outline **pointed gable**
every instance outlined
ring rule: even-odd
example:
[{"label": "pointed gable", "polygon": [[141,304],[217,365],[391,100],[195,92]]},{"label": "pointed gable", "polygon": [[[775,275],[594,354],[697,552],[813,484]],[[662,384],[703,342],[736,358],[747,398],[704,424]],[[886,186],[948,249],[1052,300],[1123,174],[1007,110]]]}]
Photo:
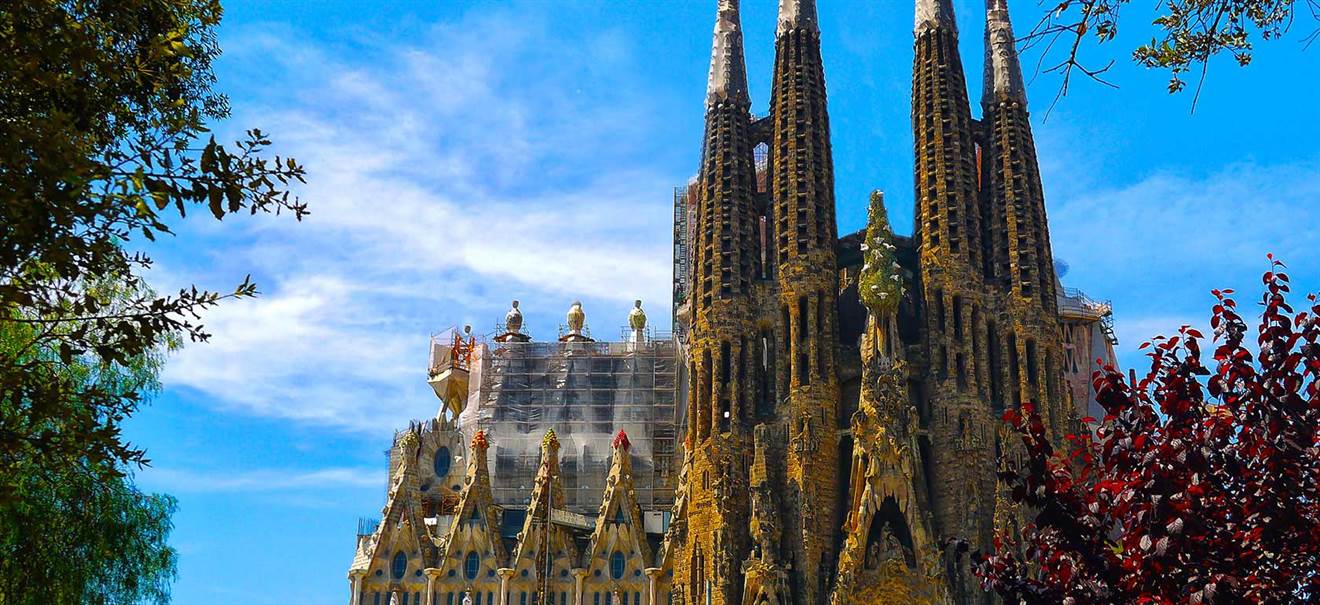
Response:
[{"label": "pointed gable", "polygon": [[[577,550],[569,529],[562,525],[554,523],[554,512],[566,510],[565,498],[560,480],[559,455],[560,444],[552,428],[546,434],[542,441],[541,462],[534,483],[531,500],[522,529],[518,535],[518,540],[511,566],[519,570],[533,571],[532,577],[540,579],[549,563],[552,577],[565,576],[577,561]],[[544,549],[548,541],[549,553]]]},{"label": "pointed gable", "polygon": [[[401,434],[395,445],[399,459],[390,483],[386,504],[382,511],[382,520],[367,544],[362,549],[355,561],[355,568],[383,570],[383,575],[395,580],[407,580],[417,577],[419,572],[435,557],[436,549],[426,529],[418,495],[417,460],[418,456],[420,426],[413,426]],[[402,571],[396,574],[396,568]]]},{"label": "pointed gable", "polygon": [[[457,569],[459,574],[465,573],[464,564],[471,553],[476,553],[480,571],[498,568],[507,560],[507,552],[499,536],[498,511],[493,502],[487,457],[489,444],[484,432],[478,430],[471,443],[471,450],[463,493],[444,537],[442,558],[437,567],[452,569]],[[486,576],[481,573],[478,578]]]},{"label": "pointed gable", "polygon": [[614,552],[621,552],[627,561],[651,565],[652,553],[646,537],[640,508],[637,502],[632,475],[630,444],[625,431],[619,431],[613,442],[612,461],[604,494],[590,542],[586,565],[594,567],[603,563],[608,569],[609,559]]}]

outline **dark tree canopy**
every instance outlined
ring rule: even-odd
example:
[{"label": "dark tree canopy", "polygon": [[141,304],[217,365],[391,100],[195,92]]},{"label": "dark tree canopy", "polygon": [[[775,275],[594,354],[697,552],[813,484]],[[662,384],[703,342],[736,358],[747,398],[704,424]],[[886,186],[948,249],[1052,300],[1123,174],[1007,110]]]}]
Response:
[{"label": "dark tree canopy", "polygon": [[1252,335],[1229,291],[1217,291],[1211,323],[1215,345],[1211,369],[1202,365],[1202,333],[1184,326],[1177,335],[1147,343],[1152,370],[1134,386],[1111,366],[1097,372],[1093,380],[1106,415],[1093,431],[1071,437],[1071,452],[1056,454],[1035,411],[1029,407],[1005,415],[1022,437],[1025,458],[1002,475],[1013,487],[1013,498],[1038,512],[1019,543],[1005,535],[996,540],[996,551],[980,560],[978,572],[986,585],[1012,603],[1161,603],[1305,603],[1320,598],[1320,347],[1320,305],[1312,294],[1305,309],[1296,312],[1286,300],[1289,280],[1278,261],[1266,275],[1255,348],[1247,346]]}]

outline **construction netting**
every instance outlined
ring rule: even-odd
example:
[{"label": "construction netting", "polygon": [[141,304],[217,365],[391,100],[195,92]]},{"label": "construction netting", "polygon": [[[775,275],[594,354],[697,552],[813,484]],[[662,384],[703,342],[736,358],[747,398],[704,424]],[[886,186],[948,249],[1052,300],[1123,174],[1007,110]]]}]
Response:
[{"label": "construction netting", "polygon": [[488,431],[493,492],[497,505],[518,506],[528,503],[540,459],[540,445],[546,431],[553,428],[560,442],[561,480],[569,509],[594,516],[601,500],[611,460],[611,444],[618,430],[626,431],[631,442],[633,477],[640,506],[647,510],[667,510],[673,503],[677,469],[675,455],[682,410],[676,387],[683,378],[672,338],[650,335],[624,342],[502,342],[479,344],[475,353],[468,406],[460,417],[460,426],[469,437],[479,428]]}]

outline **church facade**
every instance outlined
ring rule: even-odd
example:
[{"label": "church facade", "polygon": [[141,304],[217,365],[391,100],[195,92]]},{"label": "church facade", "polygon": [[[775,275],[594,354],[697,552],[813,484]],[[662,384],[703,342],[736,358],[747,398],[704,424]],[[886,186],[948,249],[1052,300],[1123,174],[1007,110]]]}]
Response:
[{"label": "church facade", "polygon": [[828,104],[814,0],[780,0],[769,115],[755,117],[748,92],[738,0],[719,0],[705,108],[706,122],[699,175],[676,200],[674,335],[650,332],[639,300],[618,343],[591,339],[580,304],[574,303],[555,342],[537,343],[523,329],[517,302],[490,342],[454,332],[433,344],[429,381],[443,404],[436,417],[396,434],[390,453],[390,483],[381,521],[362,524],[350,572],[350,605],[727,605],[919,603],[991,603],[971,573],[968,552],[989,547],[996,533],[1015,533],[1025,520],[996,479],[996,471],[1015,456],[1017,442],[999,419],[1004,410],[1034,402],[1055,439],[1081,428],[1088,411],[1090,369],[1097,358],[1114,363],[1109,306],[1062,287],[1056,272],[1023,82],[1005,0],[987,0],[982,118],[972,118],[951,0],[916,0],[912,111],[915,164],[915,221],[911,238],[890,233],[882,195],[873,195],[868,229],[841,238],[837,232]]}]

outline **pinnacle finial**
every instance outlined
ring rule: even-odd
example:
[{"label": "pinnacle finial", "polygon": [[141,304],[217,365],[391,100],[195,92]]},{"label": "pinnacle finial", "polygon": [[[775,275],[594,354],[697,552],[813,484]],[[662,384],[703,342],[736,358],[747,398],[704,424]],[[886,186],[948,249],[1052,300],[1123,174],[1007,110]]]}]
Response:
[{"label": "pinnacle finial", "polygon": [[749,100],[739,8],[739,0],[719,0],[717,16],[714,32],[711,66],[709,74],[707,104],[714,105],[721,101],[729,100],[746,102]]},{"label": "pinnacle finial", "polygon": [[570,307],[569,311],[567,312],[566,319],[570,332],[574,334],[581,334],[585,325],[585,314],[580,301],[575,300]]},{"label": "pinnacle finial", "polygon": [[787,32],[796,29],[807,29],[815,33],[819,33],[816,4],[816,0],[780,0],[779,5],[777,35],[782,35]]},{"label": "pinnacle finial", "polygon": [[484,430],[478,430],[474,435],[471,444],[472,449],[478,451],[484,451],[488,449],[488,440]]},{"label": "pinnacle finial", "polygon": [[985,60],[984,69],[983,104],[989,105],[1000,99],[1013,99],[1025,104],[1025,88],[1006,0],[986,0]]},{"label": "pinnacle finial", "polygon": [[629,438],[624,430],[619,430],[612,442],[613,447],[617,449],[621,448],[624,450],[630,449],[631,444]]},{"label": "pinnacle finial", "polygon": [[947,28],[956,35],[957,31],[956,21],[951,0],[916,0],[915,21],[915,32],[919,34],[924,30],[943,27]]},{"label": "pinnacle finial", "polygon": [[560,444],[554,431],[551,427],[545,434],[542,443],[542,450],[559,450]]}]

